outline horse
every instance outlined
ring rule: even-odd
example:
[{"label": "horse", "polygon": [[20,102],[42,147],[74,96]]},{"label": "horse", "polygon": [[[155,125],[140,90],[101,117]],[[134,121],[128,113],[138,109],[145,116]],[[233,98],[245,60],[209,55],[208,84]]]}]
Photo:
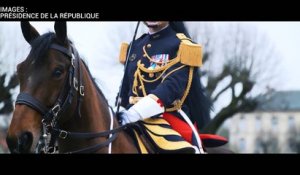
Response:
[{"label": "horse", "polygon": [[140,153],[132,137],[125,131],[126,125],[120,126],[118,121],[108,103],[104,95],[95,82],[86,64],[80,57],[74,45],[67,37],[67,27],[66,22],[55,22],[54,27],[55,33],[51,32],[40,35],[36,29],[28,22],[23,21],[21,25],[22,32],[25,39],[31,46],[31,51],[25,60],[17,65],[17,74],[20,84],[20,92],[16,100],[16,104],[11,123],[9,127],[6,140],[11,153]]},{"label": "horse", "polygon": [[87,153],[91,152],[102,153],[137,153],[138,151],[133,142],[132,138],[120,127],[116,118],[112,116],[108,103],[103,94],[96,84],[86,64],[79,56],[78,52],[67,36],[67,29],[66,22],[55,22],[54,27],[55,33],[51,32],[41,35],[38,32],[29,22],[21,22],[21,27],[24,38],[31,46],[31,51],[25,60],[17,65],[17,73],[20,83],[20,92],[17,98],[12,120],[7,133],[7,143],[11,153],[43,153],[55,152],[56,142],[58,147],[59,153]]}]

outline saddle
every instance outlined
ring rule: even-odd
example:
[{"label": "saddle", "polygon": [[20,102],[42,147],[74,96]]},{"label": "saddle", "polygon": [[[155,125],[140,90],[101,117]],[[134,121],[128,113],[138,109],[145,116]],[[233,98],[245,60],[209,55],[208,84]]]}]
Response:
[{"label": "saddle", "polygon": [[[145,154],[150,153],[195,153],[195,147],[183,138],[177,131],[173,129],[168,121],[161,117],[155,118],[150,118],[130,124],[126,131],[133,138],[135,145],[138,149],[139,153]],[[200,138],[202,142],[204,148],[210,148],[222,146],[228,142],[226,138],[218,135],[208,134],[199,134]]]},{"label": "saddle", "polygon": [[169,123],[165,119],[158,117],[160,118],[149,118],[145,120],[134,123],[126,130],[132,137],[135,143],[135,144],[139,151],[139,153],[145,154],[150,153],[196,153],[193,145],[183,139],[179,133],[172,129]]}]

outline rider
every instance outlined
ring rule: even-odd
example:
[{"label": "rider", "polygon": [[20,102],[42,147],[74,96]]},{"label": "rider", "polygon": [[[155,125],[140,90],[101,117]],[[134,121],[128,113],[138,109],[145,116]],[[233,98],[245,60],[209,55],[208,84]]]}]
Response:
[{"label": "rider", "polygon": [[[180,133],[185,140],[195,145],[195,139],[189,126],[185,122],[178,110],[182,109],[198,129],[202,129],[210,120],[210,112],[211,104],[200,81],[199,72],[199,68],[202,64],[202,47],[191,40],[184,26],[183,22],[155,21],[145,21],[144,23],[149,29],[148,33],[144,34],[138,39],[134,41],[130,51],[124,77],[122,90],[120,95],[121,99],[121,105],[128,110],[121,112],[122,123],[125,124],[156,116],[161,116],[170,123],[173,129]],[[123,42],[121,49],[120,62],[125,63],[129,45]]]}]

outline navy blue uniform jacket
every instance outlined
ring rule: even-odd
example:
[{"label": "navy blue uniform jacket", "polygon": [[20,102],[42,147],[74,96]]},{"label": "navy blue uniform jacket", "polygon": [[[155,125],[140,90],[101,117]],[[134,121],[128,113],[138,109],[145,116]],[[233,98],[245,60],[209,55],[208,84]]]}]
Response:
[{"label": "navy blue uniform jacket", "polygon": [[[137,69],[137,63],[140,59],[147,69],[151,64],[150,60],[144,55],[143,47],[151,58],[169,58],[170,60],[176,57],[181,40],[176,36],[176,32],[169,26],[168,27],[157,33],[151,35],[149,34],[145,34],[135,41],[132,47],[129,57],[127,69],[125,71],[121,96],[122,101],[120,105],[127,109],[132,106],[129,102],[129,96],[137,96],[137,95],[133,93],[132,88],[134,80],[134,75]],[[181,99],[187,86],[190,66],[186,66],[183,68],[178,70],[166,77],[163,82],[157,81],[150,83],[144,82],[144,84],[147,94],[154,94],[161,100],[166,108],[173,107],[172,103],[176,100]],[[191,118],[192,122],[197,122],[197,126],[201,129],[210,119],[209,114],[210,106],[209,101],[206,96],[200,82],[199,69],[195,67],[193,74],[193,78],[191,88],[189,94],[183,104],[182,110]],[[180,61],[170,68],[164,73],[165,75],[169,72],[183,65]],[[151,77],[146,72],[143,75],[145,79],[154,80],[158,75]],[[139,97],[144,97],[141,89],[137,88],[137,92]],[[176,111],[171,113],[181,118],[180,114]]]}]

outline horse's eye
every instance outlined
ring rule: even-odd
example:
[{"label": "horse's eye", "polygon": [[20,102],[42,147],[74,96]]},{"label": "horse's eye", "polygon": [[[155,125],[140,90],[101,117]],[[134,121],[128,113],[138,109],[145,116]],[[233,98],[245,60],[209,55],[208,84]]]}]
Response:
[{"label": "horse's eye", "polygon": [[63,74],[63,70],[59,68],[56,68],[53,72],[53,76],[56,78],[58,78]]}]

